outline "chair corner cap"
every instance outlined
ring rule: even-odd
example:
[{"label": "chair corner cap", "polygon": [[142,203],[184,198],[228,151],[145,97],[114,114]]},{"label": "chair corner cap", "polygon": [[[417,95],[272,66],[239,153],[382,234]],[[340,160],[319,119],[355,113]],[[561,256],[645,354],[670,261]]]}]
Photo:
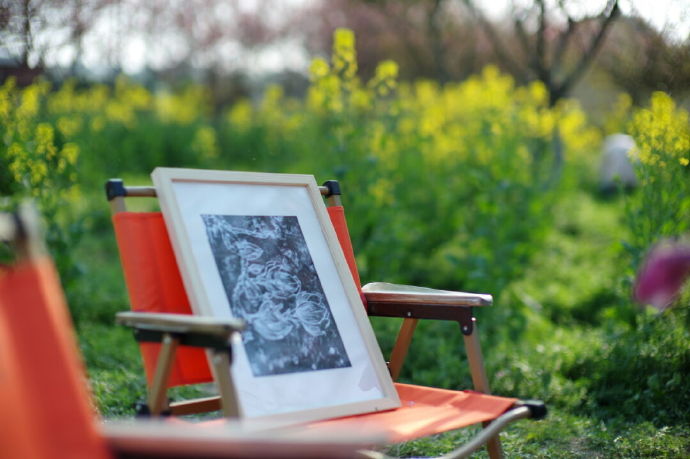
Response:
[{"label": "chair corner cap", "polygon": [[548,413],[548,410],[544,402],[539,400],[521,400],[516,403],[516,406],[526,407],[530,412],[530,416],[532,419],[539,420],[545,418]]},{"label": "chair corner cap", "polygon": [[108,201],[112,201],[114,199],[118,197],[126,197],[127,193],[123,180],[119,178],[111,178],[106,181],[105,186],[105,190]]}]

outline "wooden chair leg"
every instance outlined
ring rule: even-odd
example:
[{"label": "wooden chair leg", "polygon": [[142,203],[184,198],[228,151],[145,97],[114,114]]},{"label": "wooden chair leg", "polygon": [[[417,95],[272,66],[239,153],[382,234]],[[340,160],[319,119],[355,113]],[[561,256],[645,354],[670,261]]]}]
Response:
[{"label": "wooden chair leg", "polygon": [[234,382],[231,375],[230,356],[228,352],[224,351],[214,351],[212,355],[212,363],[214,368],[216,381],[221,398],[221,408],[225,417],[232,418],[237,418],[240,414],[240,410]]},{"label": "wooden chair leg", "polygon": [[150,414],[157,417],[167,407],[167,386],[172,368],[172,365],[179,340],[169,334],[165,334],[162,341],[157,363],[156,371],[154,376],[153,381],[149,394],[148,402]]},{"label": "wooden chair leg", "polygon": [[418,323],[418,319],[405,318],[400,329],[393,349],[391,355],[389,365],[389,369],[391,376],[394,381],[398,379],[413,336],[415,330]]},{"label": "wooden chair leg", "polygon": [[220,396],[216,395],[207,397],[190,400],[171,402],[168,407],[171,415],[174,416],[181,416],[193,414],[204,413],[221,410],[222,405]]},{"label": "wooden chair leg", "polygon": [[[468,358],[469,365],[474,388],[479,392],[490,394],[488,379],[485,369],[478,334],[476,319],[473,318],[473,323],[472,332],[468,334],[463,333],[464,341]],[[499,438],[496,436],[488,440],[486,445],[490,459],[499,459],[504,457]]]}]

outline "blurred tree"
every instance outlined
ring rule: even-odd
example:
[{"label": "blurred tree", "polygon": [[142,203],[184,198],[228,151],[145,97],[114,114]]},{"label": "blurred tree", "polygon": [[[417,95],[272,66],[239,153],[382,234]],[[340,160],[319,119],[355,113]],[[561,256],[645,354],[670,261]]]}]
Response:
[{"label": "blurred tree", "polygon": [[477,38],[477,27],[464,10],[461,3],[449,0],[331,0],[315,3],[307,7],[296,19],[293,27],[303,31],[305,46],[312,54],[328,55],[332,33],[335,28],[346,27],[354,31],[357,38],[358,61],[361,73],[365,78],[372,76],[378,62],[391,58],[400,65],[401,77],[410,79],[419,77],[430,78],[443,82],[463,79],[479,70],[489,62],[490,43],[482,37]]},{"label": "blurred tree", "polygon": [[[326,38],[335,27],[347,27],[353,29],[358,37],[358,50],[359,62],[365,76],[373,70],[375,62],[391,57],[401,64],[401,75],[408,78],[429,77],[443,82],[452,79],[461,79],[477,71],[489,62],[497,63],[501,68],[513,74],[520,84],[537,79],[543,82],[548,92],[550,107],[567,96],[593,62],[603,43],[611,26],[620,14],[617,0],[608,0],[597,15],[571,13],[573,2],[537,0],[525,2],[526,6],[519,7],[513,2],[509,21],[494,22],[471,0],[336,0],[319,3],[309,14],[305,14],[303,22],[312,51],[325,51],[329,42]],[[544,186],[551,186],[559,181],[564,160],[563,143],[556,127],[550,144],[539,145],[540,155],[553,155],[552,168]]]},{"label": "blurred tree", "polygon": [[639,105],[646,101],[652,92],[660,90],[671,94],[677,98],[690,95],[690,34],[683,40],[671,40],[662,32],[656,30],[641,18],[626,17],[621,19],[611,31],[611,34],[601,52],[600,63],[601,67],[609,76],[613,83],[632,97],[634,103]]},{"label": "blurred tree", "polygon": [[592,63],[602,46],[611,26],[620,15],[618,0],[607,0],[605,5],[596,16],[586,15],[576,19],[565,0],[557,0],[553,6],[547,5],[546,0],[535,0],[529,5],[522,8],[514,6],[512,15],[513,29],[512,33],[498,30],[495,24],[487,19],[482,10],[475,5],[473,0],[462,0],[479,24],[492,45],[494,52],[500,63],[521,81],[537,79],[543,82],[549,93],[550,104],[555,105],[558,100],[567,96]]},{"label": "blurred tree", "polygon": [[15,62],[17,68],[28,69],[44,67],[46,54],[60,50],[68,45],[73,47],[74,61],[78,60],[82,47],[82,40],[100,10],[114,1],[112,0],[0,0],[0,48],[7,59]]},{"label": "blurred tree", "polygon": [[522,83],[537,79],[544,83],[549,93],[551,106],[569,94],[591,65],[604,43],[609,30],[620,14],[618,0],[608,0],[596,14],[575,14],[577,2],[537,0],[522,2],[522,7],[513,2],[509,19],[497,21],[488,18],[484,10],[472,0],[331,0],[319,2],[303,13],[299,27],[307,36],[306,45],[312,52],[327,53],[331,31],[337,27],[350,27],[358,37],[358,53],[363,74],[370,75],[376,62],[391,58],[399,62],[403,78],[428,77],[443,82],[453,79],[462,79],[476,72],[489,63],[496,63]]}]

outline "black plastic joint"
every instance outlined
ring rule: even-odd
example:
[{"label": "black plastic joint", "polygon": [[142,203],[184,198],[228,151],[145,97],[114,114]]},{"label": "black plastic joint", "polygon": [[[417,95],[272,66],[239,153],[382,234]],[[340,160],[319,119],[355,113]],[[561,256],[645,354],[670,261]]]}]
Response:
[{"label": "black plastic joint", "polygon": [[[135,416],[138,418],[150,418],[152,415],[148,405],[145,401],[141,401],[141,400],[134,403]],[[159,415],[163,417],[168,417],[172,415],[171,409],[166,409],[168,410],[163,410]],[[170,401],[168,398],[168,404]]]},{"label": "black plastic joint", "polygon": [[105,184],[105,189],[108,202],[118,197],[123,197],[128,196],[122,179],[114,178],[116,179],[109,179]]},{"label": "black plastic joint", "polygon": [[325,186],[329,191],[327,196],[326,197],[334,196],[338,196],[342,194],[341,191],[339,183],[337,180],[330,180],[325,182],[324,182],[322,186]]},{"label": "black plastic joint", "polygon": [[141,418],[146,417],[150,417],[151,413],[149,407],[147,403],[143,401],[138,401],[134,403],[134,408],[136,416]]},{"label": "black plastic joint", "polygon": [[474,329],[474,325],[475,319],[472,312],[472,308],[463,308],[463,313],[459,321],[460,328],[463,335],[469,336],[473,333]]},{"label": "black plastic joint", "polygon": [[535,400],[521,400],[516,403],[517,406],[523,406],[528,408],[530,412],[532,419],[539,420],[545,418],[548,412],[548,411],[543,401]]}]

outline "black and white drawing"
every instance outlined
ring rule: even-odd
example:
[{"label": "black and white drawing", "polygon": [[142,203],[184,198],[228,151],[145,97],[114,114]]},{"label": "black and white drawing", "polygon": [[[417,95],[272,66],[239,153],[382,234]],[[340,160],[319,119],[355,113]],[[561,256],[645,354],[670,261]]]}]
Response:
[{"label": "black and white drawing", "polygon": [[248,327],[241,336],[254,376],[263,376],[347,367],[351,365],[297,218],[293,216],[248,216],[203,214],[202,217],[213,254],[233,315],[246,321]]}]

